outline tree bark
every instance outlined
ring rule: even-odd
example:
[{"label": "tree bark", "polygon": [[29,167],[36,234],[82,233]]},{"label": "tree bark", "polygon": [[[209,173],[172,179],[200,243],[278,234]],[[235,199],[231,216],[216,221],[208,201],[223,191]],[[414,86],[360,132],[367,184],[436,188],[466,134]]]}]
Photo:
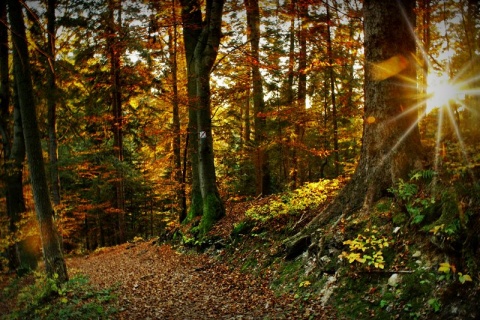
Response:
[{"label": "tree bark", "polygon": [[[10,220],[10,230],[14,235],[18,230],[17,224],[22,220],[22,214],[26,212],[25,202],[23,188],[23,164],[26,155],[24,138],[23,135],[22,122],[18,100],[17,98],[14,107],[14,124],[13,141],[9,159],[6,166],[7,204],[7,210]],[[25,239],[18,239],[14,247],[15,251],[14,258],[15,256],[14,266],[19,274],[37,269],[37,259],[35,249],[27,244],[32,237]]]},{"label": "tree bark", "polygon": [[18,239],[16,233],[18,228],[17,226],[21,219],[21,214],[26,211],[23,187],[23,163],[26,155],[18,99],[15,99],[13,117],[13,142],[11,142],[11,135],[9,121],[11,115],[10,108],[10,90],[9,67],[8,44],[7,11],[7,5],[5,1],[0,4],[0,113],[0,133],[2,137],[2,141],[4,158],[4,168],[6,191],[7,215],[9,219],[9,231],[15,237],[16,243],[10,246],[8,249],[9,269],[16,270],[18,274],[36,269],[37,265],[37,259],[35,251],[33,247],[28,246],[28,239]]},{"label": "tree bark", "polygon": [[189,121],[187,131],[188,139],[188,144],[187,148],[190,160],[191,170],[191,192],[190,196],[191,202],[187,215],[186,222],[190,221],[197,217],[202,216],[203,212],[203,203],[200,189],[200,185],[198,169],[198,141],[197,118],[196,102],[197,98],[196,91],[196,80],[194,62],[194,55],[196,43],[202,31],[201,24],[202,18],[200,8],[195,6],[194,1],[181,0],[182,10],[183,33],[187,70],[187,83],[188,105],[188,113]]},{"label": "tree bark", "polygon": [[67,270],[61,247],[61,243],[59,235],[54,222],[54,210],[49,197],[49,193],[42,152],[40,135],[36,116],[35,103],[28,53],[27,41],[21,4],[19,0],[8,0],[9,14],[13,44],[13,54],[15,81],[18,92],[25,144],[37,217],[39,224],[47,277],[54,278],[60,283],[66,282],[68,278]]},{"label": "tree bark", "polygon": [[[200,234],[204,235],[208,232],[215,222],[225,215],[225,209],[217,188],[214,160],[210,102],[210,74],[217,55],[221,36],[221,25],[224,0],[207,0],[204,21],[201,16],[200,3],[196,0],[182,0],[182,20],[188,36],[184,39],[188,66],[194,70],[195,92],[195,101],[194,110],[196,114],[197,135],[194,139],[198,139],[198,171],[203,212],[199,228]],[[192,31],[202,25],[199,33]],[[194,49],[193,53],[188,51]]]},{"label": "tree bark", "polygon": [[[422,149],[417,122],[418,114],[414,108],[416,96],[416,86],[412,85],[412,81],[416,81],[416,68],[412,57],[416,49],[412,29],[416,25],[414,12],[415,0],[390,1],[376,0],[365,0],[364,5],[365,51],[366,66],[364,122],[363,129],[363,141],[360,160],[352,179],[341,191],[334,201],[322,212],[317,215],[301,232],[284,242],[288,257],[293,257],[301,253],[310,245],[316,245],[321,232],[321,227],[336,218],[347,215],[359,210],[366,214],[374,202],[378,199],[400,178],[406,178],[411,171],[422,167]],[[399,73],[386,77],[378,76],[377,64],[396,56],[400,64],[398,67]]]}]

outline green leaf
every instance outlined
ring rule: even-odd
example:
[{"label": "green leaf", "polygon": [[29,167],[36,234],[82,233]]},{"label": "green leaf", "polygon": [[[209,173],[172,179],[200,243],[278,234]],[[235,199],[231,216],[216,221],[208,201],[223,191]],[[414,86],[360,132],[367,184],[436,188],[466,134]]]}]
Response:
[{"label": "green leaf", "polygon": [[417,215],[416,215],[412,221],[412,224],[417,224],[421,223],[424,219],[425,216],[420,214],[419,214]]}]

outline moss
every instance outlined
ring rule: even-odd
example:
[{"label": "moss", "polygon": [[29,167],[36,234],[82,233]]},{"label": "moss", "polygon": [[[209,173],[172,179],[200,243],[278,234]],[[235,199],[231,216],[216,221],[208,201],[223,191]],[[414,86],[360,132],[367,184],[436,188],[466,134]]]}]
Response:
[{"label": "moss", "polygon": [[390,319],[391,315],[388,311],[382,308],[380,303],[382,296],[379,289],[387,280],[384,274],[364,274],[360,275],[348,273],[341,277],[341,283],[334,293],[335,300],[335,307],[337,308],[340,318],[351,319],[364,319],[368,318],[383,319]]},{"label": "moss", "polygon": [[231,234],[234,237],[239,237],[237,236],[249,234],[254,226],[254,225],[253,221],[248,220],[244,220],[234,225],[234,227]]},{"label": "moss", "polygon": [[384,199],[380,199],[376,204],[375,207],[378,212],[389,212],[392,204],[392,199],[388,198],[382,198]]},{"label": "moss", "polygon": [[191,204],[186,218],[182,223],[186,224],[192,221],[197,217],[198,217],[202,216],[203,210],[203,204],[202,197],[200,192],[193,192],[192,190],[191,199]]},{"label": "moss", "polygon": [[303,261],[300,259],[296,259],[292,261],[287,261],[283,264],[281,266],[278,272],[278,275],[272,284],[273,288],[280,293],[292,292],[297,285],[299,277],[303,270]]},{"label": "moss", "polygon": [[250,272],[258,266],[258,262],[256,258],[253,257],[246,260],[244,264],[242,265],[241,270],[243,272],[250,271]]},{"label": "moss", "polygon": [[409,218],[407,214],[403,212],[396,212],[392,217],[392,221],[394,225],[398,226],[402,226],[403,225],[407,222]]},{"label": "moss", "polygon": [[203,201],[203,215],[199,226],[200,236],[205,236],[215,223],[216,222],[225,215],[225,209],[223,203],[218,194],[212,192],[207,195]]}]

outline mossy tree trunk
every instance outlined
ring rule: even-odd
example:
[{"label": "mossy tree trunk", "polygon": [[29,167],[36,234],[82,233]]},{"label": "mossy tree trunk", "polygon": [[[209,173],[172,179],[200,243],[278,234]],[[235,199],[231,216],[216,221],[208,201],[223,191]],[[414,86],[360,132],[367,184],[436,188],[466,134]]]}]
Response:
[{"label": "mossy tree trunk", "polygon": [[54,223],[54,210],[49,195],[47,180],[42,152],[40,134],[37,120],[30,67],[30,62],[28,56],[28,47],[22,10],[22,6],[19,0],[7,0],[13,45],[13,58],[15,81],[18,94],[26,151],[37,217],[39,224],[46,270],[48,278],[56,278],[59,283],[67,282],[68,278],[67,270],[61,247],[61,241],[58,232]]},{"label": "mossy tree trunk", "polygon": [[199,228],[200,234],[205,235],[215,222],[225,215],[225,209],[217,188],[214,160],[210,102],[211,95],[210,90],[210,74],[217,56],[221,35],[221,25],[224,0],[207,0],[205,6],[205,16],[202,20],[201,3],[197,0],[182,0],[182,19],[184,30],[184,39],[189,77],[189,92],[195,90],[195,96],[189,97],[194,100],[190,106],[193,113],[191,120],[196,116],[196,135],[193,140],[198,139],[198,178],[202,200],[202,216]]},{"label": "mossy tree trunk", "polygon": [[413,57],[416,47],[412,29],[415,25],[415,0],[390,1],[378,0],[366,0],[364,4],[365,60],[365,100],[363,134],[363,140],[360,161],[352,178],[336,198],[324,211],[319,213],[300,233],[285,241],[287,256],[292,257],[301,253],[310,245],[315,245],[321,234],[321,228],[327,223],[343,215],[348,215],[359,209],[367,215],[372,204],[384,194],[400,178],[406,178],[411,171],[422,167],[422,149],[417,122],[418,114],[414,107],[416,103],[416,69]]},{"label": "mossy tree trunk", "polygon": [[184,222],[190,221],[197,217],[202,216],[203,210],[203,203],[200,188],[198,169],[198,133],[197,126],[196,97],[196,85],[195,68],[193,62],[196,42],[201,33],[201,10],[193,10],[194,2],[181,0],[182,10],[183,33],[187,70],[188,115],[189,121],[187,131],[187,147],[191,169],[191,182],[190,207],[188,211],[187,216]]}]

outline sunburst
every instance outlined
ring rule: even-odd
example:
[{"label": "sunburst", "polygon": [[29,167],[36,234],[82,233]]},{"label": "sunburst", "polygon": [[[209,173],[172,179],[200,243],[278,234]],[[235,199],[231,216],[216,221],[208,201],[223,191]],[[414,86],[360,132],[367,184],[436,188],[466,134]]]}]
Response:
[{"label": "sunburst", "polygon": [[[444,128],[447,123],[454,133],[452,138],[456,139],[466,168],[471,168],[472,164],[459,126],[459,120],[461,112],[469,112],[473,114],[479,112],[469,104],[467,97],[480,96],[480,88],[474,85],[480,82],[480,73],[467,78],[466,73],[471,73],[475,61],[471,61],[454,75],[449,68],[449,64],[454,53],[450,52],[449,56],[443,56],[444,71],[438,71],[439,66],[436,60],[436,70],[422,76],[427,78],[428,85],[422,88],[418,86],[419,82],[415,79],[404,78],[404,82],[425,94],[415,96],[417,104],[407,109],[394,119],[390,119],[392,123],[412,112],[418,112],[418,121],[405,131],[388,154],[383,157],[382,162],[392,154],[427,115],[434,110],[438,110],[436,121],[434,168],[438,172],[441,159],[441,155],[444,151],[443,144]],[[411,54],[412,58],[400,56],[396,56],[373,65],[372,80],[381,81],[390,77],[402,77],[401,73],[406,67],[407,63],[417,63],[418,70],[424,70],[422,64],[426,63],[429,70],[434,70],[430,55],[426,53],[412,26],[410,26],[412,34],[415,38],[421,56]],[[475,179],[471,170],[470,175]]]}]

